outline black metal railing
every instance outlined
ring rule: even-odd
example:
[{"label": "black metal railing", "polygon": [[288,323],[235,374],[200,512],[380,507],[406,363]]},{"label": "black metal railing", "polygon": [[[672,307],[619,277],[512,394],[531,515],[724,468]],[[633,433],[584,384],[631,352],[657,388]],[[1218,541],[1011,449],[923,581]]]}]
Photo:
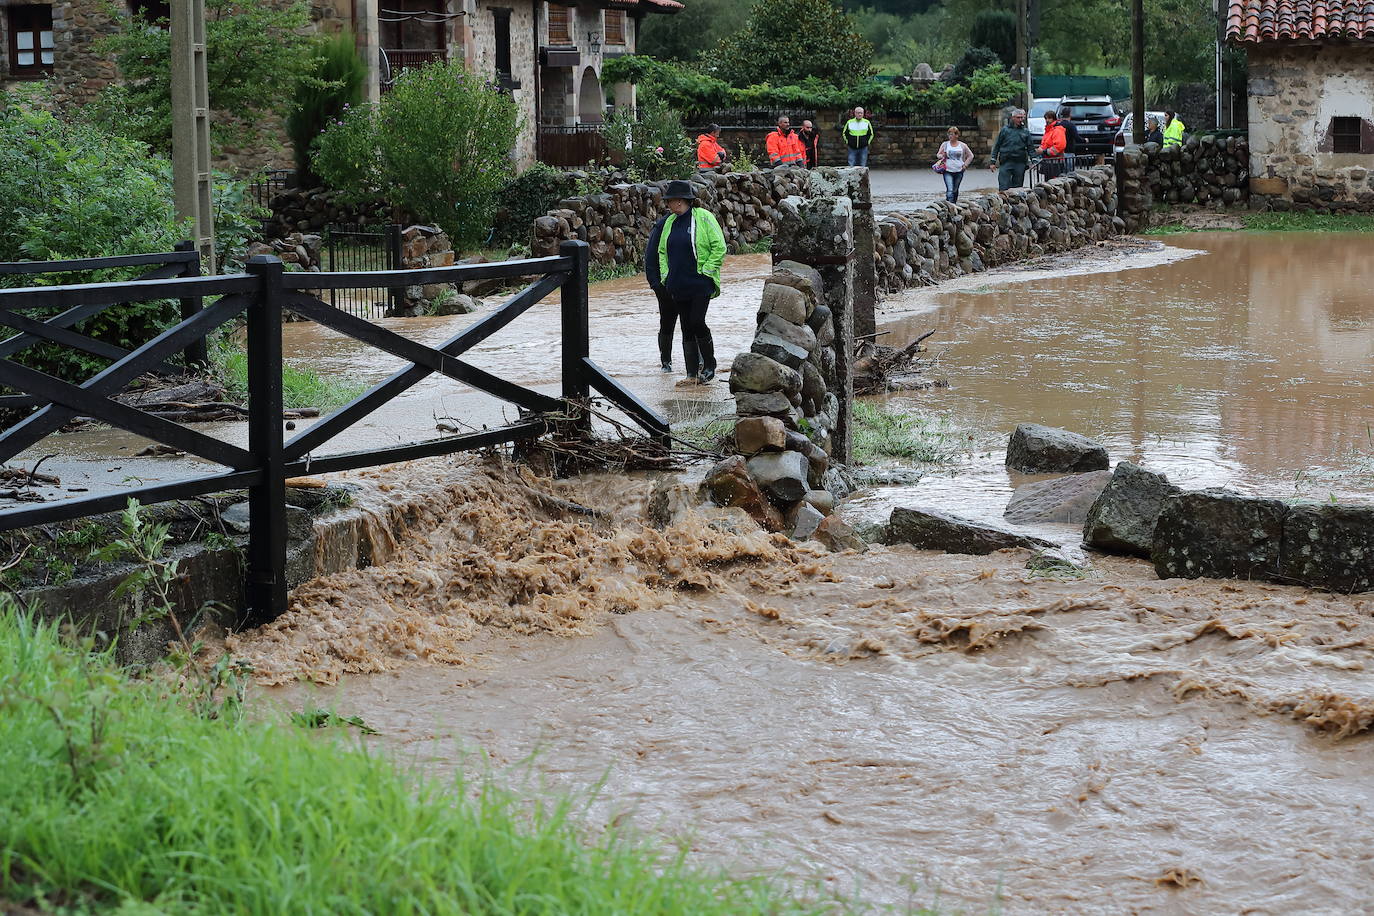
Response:
[{"label": "black metal railing", "polygon": [[[370,226],[358,224],[334,224],[326,227],[323,234],[324,250],[323,270],[335,272],[365,272],[402,269],[402,227],[397,224]],[[328,290],[329,305],[369,319],[399,313],[404,300],[404,290],[400,288],[332,289]]]},{"label": "black metal railing", "polygon": [[[227,489],[248,488],[250,523],[246,568],[247,621],[259,622],[277,617],[286,607],[286,479],[304,474],[336,472],[538,438],[558,422],[590,429],[588,402],[593,390],[617,406],[666,447],[669,428],[666,420],[614,380],[589,357],[588,248],[585,242],[567,241],[554,257],[419,270],[354,273],[285,273],[280,259],[255,256],[240,275],[0,290],[0,324],[18,326],[25,311],[106,306],[115,302],[175,298],[212,302],[78,386],[0,358],[0,383],[27,393],[45,406],[0,434],[0,461],[8,461],[78,415],[88,416],[228,468],[221,473],[0,512],[0,531],[68,520],[120,509],[133,497],[146,504],[193,497]],[[113,400],[124,386],[155,365],[241,315],[246,318],[249,411],[246,449]],[[307,429],[284,439],[281,318],[287,310],[405,360],[408,365]],[[539,278],[497,308],[438,346],[425,346],[330,305],[307,291],[417,285],[532,276]],[[314,456],[316,450],[434,372],[527,410],[516,423],[461,435],[372,449]],[[561,396],[553,397],[495,376],[459,358],[556,290],[561,298]]]},{"label": "black metal railing", "polygon": [[257,174],[252,180],[249,187],[251,197],[257,206],[271,212],[274,199],[287,190],[294,180],[295,172],[289,169],[270,169]]},{"label": "black metal railing", "polygon": [[[128,349],[79,333],[74,327],[116,306],[165,297],[132,295],[123,299],[98,299],[91,301],[54,302],[47,308],[30,308],[36,315],[21,315],[0,302],[0,325],[20,332],[0,342],[0,360],[8,360],[38,343],[48,342],[113,361],[130,356]],[[0,277],[70,275],[130,267],[150,267],[129,283],[200,276],[200,255],[192,241],[180,242],[169,252],[51,261],[0,262]],[[204,337],[189,341],[181,351],[184,368],[208,362]],[[25,409],[40,405],[40,401],[27,394],[0,396],[0,409]],[[178,296],[182,321],[188,320],[202,309],[200,295]],[[178,369],[161,360],[147,367],[150,372],[175,373]]]},{"label": "black metal railing", "polygon": [[[1040,157],[1032,160],[1028,169],[1029,183],[1032,187],[1041,182],[1073,173],[1079,170],[1096,166],[1100,157],[1098,154],[1089,154],[1075,155],[1071,154],[1058,157]],[[1110,163],[1114,157],[1107,154],[1105,161]]]}]

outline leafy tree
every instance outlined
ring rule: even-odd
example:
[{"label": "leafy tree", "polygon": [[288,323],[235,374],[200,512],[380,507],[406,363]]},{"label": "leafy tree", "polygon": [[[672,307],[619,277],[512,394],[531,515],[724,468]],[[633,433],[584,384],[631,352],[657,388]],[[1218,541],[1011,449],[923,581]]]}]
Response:
[{"label": "leafy tree", "polygon": [[869,76],[873,55],[873,46],[855,31],[853,20],[829,0],[757,0],[751,11],[749,21],[743,29],[721,40],[710,66],[715,74],[735,86],[769,83],[777,84],[801,82],[809,77],[837,85],[854,85]]},{"label": "leafy tree", "polygon": [[355,202],[367,202],[381,197],[421,219],[440,225],[459,248],[472,247],[487,238],[498,201],[511,169],[509,154],[520,130],[515,100],[465,69],[460,60],[404,70],[378,106],[354,107],[326,128],[315,144],[314,166],[324,180]]},{"label": "leafy tree", "polygon": [[649,15],[642,20],[637,45],[637,53],[665,60],[689,62],[708,57],[721,39],[743,28],[748,19],[749,5],[739,0],[692,0],[689,9],[675,15]]},{"label": "leafy tree", "polygon": [[987,48],[996,54],[1004,66],[1009,68],[1015,66],[1016,36],[1017,27],[1015,15],[1007,10],[989,10],[981,11],[973,22],[969,40],[970,48]]},{"label": "leafy tree", "polygon": [[315,63],[311,74],[302,78],[297,87],[295,104],[286,120],[286,129],[293,145],[298,183],[307,188],[316,184],[316,177],[311,167],[310,150],[312,144],[330,121],[338,118],[347,108],[360,102],[367,73],[367,65],[357,52],[352,32],[345,31],[335,35],[318,39],[315,50]]},{"label": "leafy tree", "polygon": [[976,73],[990,67],[1001,68],[1002,64],[1000,59],[996,53],[986,48],[980,47],[970,47],[963,55],[955,65],[949,77],[950,84],[966,85]]},{"label": "leafy tree", "polygon": [[[308,5],[299,1],[278,10],[271,4],[246,0],[205,0],[207,85],[211,108],[233,115],[238,123],[212,118],[212,130],[218,143],[232,142],[251,132],[254,124],[263,114],[283,112],[293,98],[297,82],[314,64],[310,36],[303,31],[309,23]],[[150,24],[136,17],[127,18],[124,30],[99,41],[95,50],[113,54],[125,82],[104,89],[87,116],[110,131],[149,144],[155,151],[168,152],[171,145],[170,38],[165,19]]]},{"label": "leafy tree", "polygon": [[651,180],[689,177],[695,170],[695,151],[676,110],[654,99],[640,104],[637,114],[619,107],[611,112],[602,128],[613,158],[621,158],[627,169]]}]

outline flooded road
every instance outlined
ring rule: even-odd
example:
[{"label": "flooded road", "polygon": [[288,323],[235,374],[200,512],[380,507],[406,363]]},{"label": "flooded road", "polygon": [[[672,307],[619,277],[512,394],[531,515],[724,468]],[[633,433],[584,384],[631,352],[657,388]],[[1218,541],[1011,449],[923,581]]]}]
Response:
[{"label": "flooded road", "polygon": [[[1270,496],[1368,500],[1374,491],[1374,240],[1363,234],[1261,234],[1217,232],[1168,237],[1167,245],[1206,253],[1148,268],[1059,276],[943,293],[939,287],[888,300],[902,316],[881,326],[893,332],[884,343],[902,343],[934,328],[930,346],[941,353],[938,371],[948,376],[950,388],[890,397],[894,407],[944,413],[971,430],[983,448],[959,466],[957,478],[934,472],[914,490],[920,501],[998,516],[1014,486],[1027,479],[1002,468],[1006,436],[1022,421],[1067,428],[1103,441],[1114,460],[1134,460],[1189,489],[1218,486]],[[869,499],[874,511],[912,497],[908,489],[891,489]]]},{"label": "flooded road", "polygon": [[[589,809],[592,825],[629,822],[664,844],[685,843],[697,861],[751,874],[776,874],[875,905],[939,904],[941,913],[1363,913],[1374,887],[1374,782],[1367,763],[1374,748],[1374,598],[1335,596],[1255,583],[1157,580],[1147,563],[1106,557],[1087,578],[1038,578],[1024,570],[1025,551],[973,558],[881,547],[861,555],[816,556],[778,536],[733,531],[695,515],[660,533],[639,523],[648,482],[572,481],[556,485],[556,494],[614,512],[612,522],[558,517],[506,472],[455,465],[387,478],[421,502],[410,537],[383,566],[320,579],[295,591],[290,614],[229,644],[259,669],[259,702],[360,716],[381,733],[364,741],[432,773],[484,770],[527,791],[598,792]],[[421,483],[443,477],[464,482],[424,498]]]}]

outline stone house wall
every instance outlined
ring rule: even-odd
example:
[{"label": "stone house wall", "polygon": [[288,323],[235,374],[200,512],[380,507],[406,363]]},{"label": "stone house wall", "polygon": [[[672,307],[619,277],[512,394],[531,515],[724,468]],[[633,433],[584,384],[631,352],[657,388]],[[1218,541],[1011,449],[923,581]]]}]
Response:
[{"label": "stone house wall", "polygon": [[475,72],[494,79],[496,75],[496,46],[495,42],[496,20],[493,9],[509,10],[512,78],[521,84],[512,93],[518,107],[522,126],[512,157],[520,168],[525,168],[535,160],[535,131],[537,90],[535,33],[536,5],[530,2],[514,3],[509,0],[477,0],[474,13],[469,24],[473,47],[470,64]]},{"label": "stone house wall", "polygon": [[[1367,42],[1277,45],[1267,44],[1249,48],[1249,106],[1250,191],[1264,196],[1273,209],[1374,210],[1374,185],[1369,178],[1374,170],[1374,43]],[[1360,153],[1331,152],[1330,123],[1336,117],[1362,118],[1363,142]]]}]

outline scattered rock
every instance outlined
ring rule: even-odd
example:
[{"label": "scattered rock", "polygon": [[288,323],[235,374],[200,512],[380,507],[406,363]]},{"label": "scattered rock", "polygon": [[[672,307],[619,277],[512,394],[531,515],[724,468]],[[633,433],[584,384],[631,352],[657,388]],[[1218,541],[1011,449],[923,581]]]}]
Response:
[{"label": "scattered rock", "polygon": [[819,523],[812,537],[832,552],[839,552],[844,550],[867,551],[867,545],[862,537],[847,523],[835,515],[830,515]]},{"label": "scattered rock", "polygon": [[718,506],[740,508],[766,530],[776,532],[784,530],[785,522],[780,512],[772,505],[749,473],[745,459],[737,455],[725,459],[712,468],[703,482],[703,489]]},{"label": "scattered rock", "polygon": [[1150,557],[1160,578],[1239,578],[1272,580],[1280,574],[1280,546],[1287,507],[1279,500],[1247,497],[1222,489],[1209,489],[1204,491],[1184,493],[1167,500],[1155,527]]},{"label": "scattered rock", "polygon": [[932,511],[901,507],[892,510],[888,525],[887,544],[905,543],[919,548],[960,554],[983,555],[1007,548],[1055,549],[1058,545],[1042,539],[960,517]]},{"label": "scattered rock", "polygon": [[1026,569],[1038,575],[1053,576],[1067,576],[1074,577],[1083,575],[1089,567],[1085,564],[1078,563],[1060,551],[1045,551],[1034,554],[1025,564]]},{"label": "scattered rock", "polygon": [[1283,579],[1340,592],[1360,592],[1374,589],[1374,506],[1329,505],[1290,507],[1283,523],[1283,546],[1280,571]]},{"label": "scattered rock", "polygon": [[1005,466],[1024,473],[1077,473],[1107,469],[1109,465],[1108,453],[1105,447],[1093,440],[1070,431],[1033,424],[1020,424],[1009,439]]},{"label": "scattered rock", "polygon": [[845,499],[854,491],[852,478],[839,467],[832,465],[825,472],[822,479],[823,488],[831,493],[834,499],[838,501]]},{"label": "scattered rock", "polygon": [[1131,462],[1123,461],[1118,463],[1108,483],[1088,511],[1084,529],[1084,544],[1098,550],[1149,557],[1152,549],[1155,524],[1167,500],[1183,492],[1169,482],[1164,475],[1148,471]]},{"label": "scattered rock", "polygon": [[1112,473],[1104,470],[1078,474],[1025,484],[1015,490],[1003,515],[1009,522],[1017,525],[1043,523],[1082,524],[1087,516],[1088,511],[1112,477]]},{"label": "scattered rock", "polygon": [[748,460],[747,469],[764,493],[777,503],[789,504],[800,500],[808,489],[807,483],[809,467],[806,457],[798,451],[785,451],[776,453],[760,454]]},{"label": "scattered rock", "polygon": [[831,493],[824,489],[813,489],[807,491],[803,496],[803,500],[811,505],[824,515],[830,515],[834,510],[835,499]]},{"label": "scattered rock", "polygon": [[782,422],[774,417],[762,416],[740,418],[736,424],[735,431],[736,447],[742,455],[751,456],[763,451],[782,451],[786,446],[788,432]]},{"label": "scattered rock", "polygon": [[803,501],[796,504],[787,514],[786,519],[793,539],[799,541],[809,540],[826,517],[809,503]]},{"label": "scattered rock", "polygon": [[696,488],[689,485],[660,479],[655,484],[647,502],[647,516],[651,525],[656,528],[663,529],[680,521],[701,502]]}]

